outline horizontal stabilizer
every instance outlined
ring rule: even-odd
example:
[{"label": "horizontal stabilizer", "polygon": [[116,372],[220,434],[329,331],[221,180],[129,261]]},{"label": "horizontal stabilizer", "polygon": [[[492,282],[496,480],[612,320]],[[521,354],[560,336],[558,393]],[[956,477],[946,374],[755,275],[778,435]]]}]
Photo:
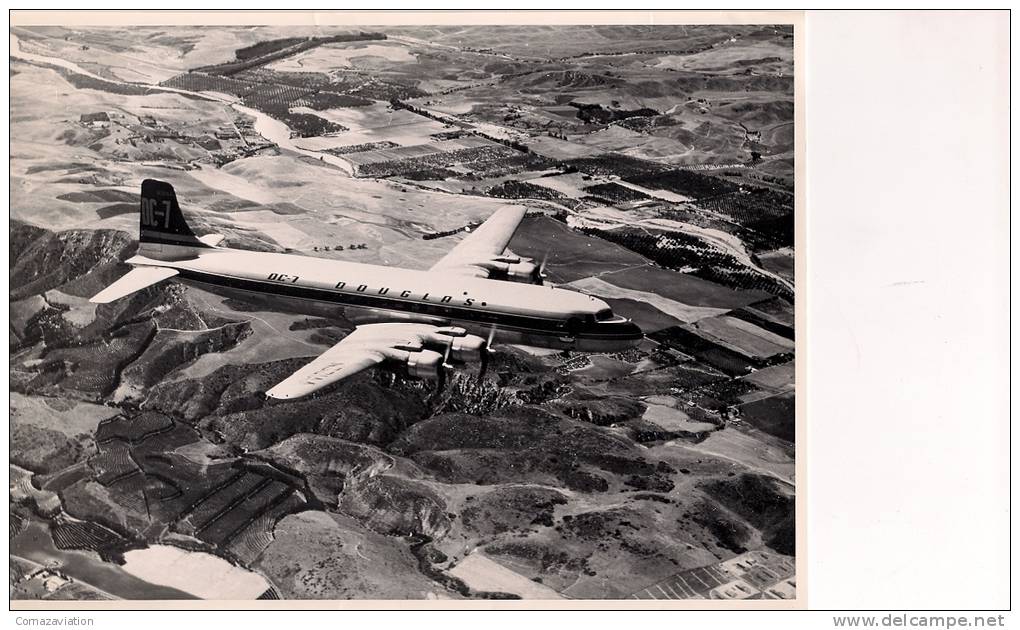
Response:
[{"label": "horizontal stabilizer", "polygon": [[179,274],[176,269],[165,267],[150,267],[135,267],[121,278],[90,299],[90,302],[102,304],[111,302]]},{"label": "horizontal stabilizer", "polygon": [[211,247],[215,247],[224,239],[224,235],[220,234],[209,234],[202,236],[198,237],[198,240],[207,245]]}]

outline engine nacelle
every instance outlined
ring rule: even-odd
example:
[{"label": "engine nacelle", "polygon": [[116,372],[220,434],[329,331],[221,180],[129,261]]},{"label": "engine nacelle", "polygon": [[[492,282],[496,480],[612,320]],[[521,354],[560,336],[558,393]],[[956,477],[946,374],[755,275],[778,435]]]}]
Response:
[{"label": "engine nacelle", "polygon": [[507,271],[507,280],[538,285],[542,285],[544,281],[544,277],[539,266],[531,262],[522,262],[516,264],[510,265]]},{"label": "engine nacelle", "polygon": [[449,360],[459,363],[484,360],[483,354],[486,350],[487,343],[485,339],[476,335],[467,334],[463,328],[447,328],[438,330],[430,335],[426,342],[428,347],[445,355],[449,348]]},{"label": "engine nacelle", "polygon": [[435,351],[426,349],[419,352],[409,352],[403,370],[406,376],[419,379],[436,380],[441,380],[444,375],[442,371],[443,355]]},{"label": "engine nacelle", "polygon": [[518,259],[497,259],[485,265],[490,272],[490,278],[501,280],[539,285],[544,283],[544,274],[540,266],[530,261]]},{"label": "engine nacelle", "polygon": [[469,335],[462,337],[454,338],[450,346],[450,359],[459,363],[464,363],[482,360],[482,354],[486,349],[486,341],[481,337],[474,335]]}]

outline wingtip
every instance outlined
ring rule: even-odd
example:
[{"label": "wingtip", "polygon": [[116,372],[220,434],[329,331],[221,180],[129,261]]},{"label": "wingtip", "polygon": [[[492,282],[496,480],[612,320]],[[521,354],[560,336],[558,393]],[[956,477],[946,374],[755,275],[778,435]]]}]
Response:
[{"label": "wingtip", "polygon": [[300,394],[296,394],[289,392],[284,392],[275,387],[265,392],[265,397],[269,399],[282,400],[288,400],[300,397]]}]

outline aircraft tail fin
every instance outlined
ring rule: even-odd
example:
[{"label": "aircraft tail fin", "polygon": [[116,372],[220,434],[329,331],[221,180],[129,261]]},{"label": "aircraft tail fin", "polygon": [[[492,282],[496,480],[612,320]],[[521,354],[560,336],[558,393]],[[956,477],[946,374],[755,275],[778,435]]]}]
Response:
[{"label": "aircraft tail fin", "polygon": [[208,248],[212,246],[197,237],[187,223],[180,209],[174,189],[169,183],[146,178],[141,184],[139,253],[155,258],[162,259],[187,255],[190,248]]}]

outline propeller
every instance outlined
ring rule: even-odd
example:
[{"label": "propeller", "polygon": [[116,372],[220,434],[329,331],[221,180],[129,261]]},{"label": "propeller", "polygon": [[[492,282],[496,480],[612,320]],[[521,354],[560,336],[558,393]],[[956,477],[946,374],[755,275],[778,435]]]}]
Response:
[{"label": "propeller", "polygon": [[444,391],[448,381],[447,371],[455,369],[454,367],[450,362],[450,358],[452,351],[453,340],[451,337],[445,349],[442,361],[437,368],[437,377],[436,393]]},{"label": "propeller", "polygon": [[486,373],[489,361],[489,358],[492,351],[491,348],[495,339],[496,331],[496,327],[491,327],[488,337],[481,351],[480,358],[480,366],[478,380],[481,381],[484,377]]},{"label": "propeller", "polygon": [[446,368],[445,364],[438,366],[437,372],[437,377],[436,388],[435,393],[437,394],[444,391],[447,383],[447,379]]},{"label": "propeller", "polygon": [[447,369],[453,369],[454,367],[450,362],[450,358],[452,351],[453,342],[453,338],[451,337],[448,342],[444,353],[443,360],[441,367]]},{"label": "propeller", "polygon": [[537,284],[542,284],[547,276],[545,270],[548,261],[549,255],[549,250],[546,250],[541,263],[535,270],[533,276]]}]

